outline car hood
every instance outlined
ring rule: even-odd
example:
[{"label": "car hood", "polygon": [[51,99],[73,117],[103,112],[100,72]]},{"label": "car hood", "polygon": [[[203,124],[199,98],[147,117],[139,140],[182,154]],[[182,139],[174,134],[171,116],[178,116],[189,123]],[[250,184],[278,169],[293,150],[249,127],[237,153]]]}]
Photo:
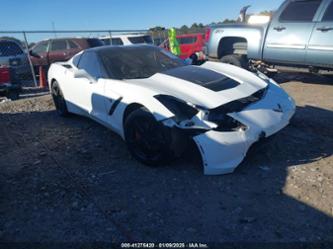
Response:
[{"label": "car hood", "polygon": [[173,96],[182,100],[208,109],[212,109],[235,100],[245,98],[266,87],[267,83],[254,74],[246,70],[227,64],[211,62],[207,62],[200,66],[192,66],[190,65],[169,70],[161,73],[157,73],[149,78],[143,79],[138,79],[126,80],[126,82],[144,87],[154,91],[158,95],[160,94]]}]

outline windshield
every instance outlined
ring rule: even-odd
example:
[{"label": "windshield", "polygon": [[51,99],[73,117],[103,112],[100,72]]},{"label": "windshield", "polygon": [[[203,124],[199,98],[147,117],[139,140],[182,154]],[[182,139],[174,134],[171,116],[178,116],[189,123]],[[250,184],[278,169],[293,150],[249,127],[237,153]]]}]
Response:
[{"label": "windshield", "polygon": [[98,39],[94,39],[90,38],[92,39],[87,39],[87,41],[90,47],[95,47],[102,46],[104,45],[102,41]]},{"label": "windshield", "polygon": [[8,41],[0,41],[0,56],[14,56],[18,55],[23,54],[23,52],[22,50],[16,43]]},{"label": "windshield", "polygon": [[119,79],[132,79],[147,78],[157,73],[163,72],[170,69],[178,67],[185,66],[185,62],[179,58],[160,48],[151,46],[144,46],[140,47],[134,46],[126,46],[124,47],[113,47],[101,50],[98,52],[106,71],[110,78]]},{"label": "windshield", "polygon": [[197,37],[193,36],[194,37],[180,37],[176,39],[178,40],[180,44],[192,44],[196,42],[197,41]]},{"label": "windshield", "polygon": [[153,44],[153,41],[151,37],[147,35],[145,36],[129,37],[128,38],[129,41],[133,44],[142,44],[146,43],[149,44]]}]

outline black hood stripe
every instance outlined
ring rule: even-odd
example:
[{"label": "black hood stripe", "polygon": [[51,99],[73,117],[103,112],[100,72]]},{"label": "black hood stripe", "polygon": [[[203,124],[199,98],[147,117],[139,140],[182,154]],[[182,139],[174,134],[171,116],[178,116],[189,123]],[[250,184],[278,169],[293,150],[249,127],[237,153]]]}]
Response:
[{"label": "black hood stripe", "polygon": [[188,81],[206,88],[216,92],[233,88],[238,86],[240,83],[220,73],[207,69],[196,66],[188,66],[178,67],[163,72],[161,73],[167,75]]}]

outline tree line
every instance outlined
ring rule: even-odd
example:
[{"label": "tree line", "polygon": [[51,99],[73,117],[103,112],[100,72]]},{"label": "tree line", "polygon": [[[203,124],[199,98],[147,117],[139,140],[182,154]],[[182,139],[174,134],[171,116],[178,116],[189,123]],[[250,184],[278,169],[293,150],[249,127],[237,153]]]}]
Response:
[{"label": "tree line", "polygon": [[[231,24],[239,22],[239,19],[229,19],[227,18],[222,21],[213,22],[207,25],[205,25],[201,23],[193,23],[191,26],[183,25],[180,27],[176,27],[177,34],[181,34],[200,33],[205,33],[206,28],[207,26],[225,24]],[[149,29],[153,34],[154,36],[158,36],[162,34],[162,35],[167,36],[167,29],[164,27],[160,26],[156,26]],[[259,13],[259,15],[263,15],[272,16],[274,12],[275,11],[267,11],[267,10]],[[247,14],[246,17],[246,21],[251,15],[253,14]]]}]

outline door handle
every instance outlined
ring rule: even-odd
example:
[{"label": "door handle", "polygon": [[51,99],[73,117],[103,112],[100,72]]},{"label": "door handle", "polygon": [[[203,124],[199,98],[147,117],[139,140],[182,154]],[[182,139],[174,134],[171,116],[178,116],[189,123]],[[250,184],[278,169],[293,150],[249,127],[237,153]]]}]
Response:
[{"label": "door handle", "polygon": [[278,27],[274,27],[273,29],[279,32],[286,29],[286,27],[280,26],[276,26]]},{"label": "door handle", "polygon": [[333,27],[320,27],[316,29],[319,31],[326,32],[332,30],[333,30]]}]

